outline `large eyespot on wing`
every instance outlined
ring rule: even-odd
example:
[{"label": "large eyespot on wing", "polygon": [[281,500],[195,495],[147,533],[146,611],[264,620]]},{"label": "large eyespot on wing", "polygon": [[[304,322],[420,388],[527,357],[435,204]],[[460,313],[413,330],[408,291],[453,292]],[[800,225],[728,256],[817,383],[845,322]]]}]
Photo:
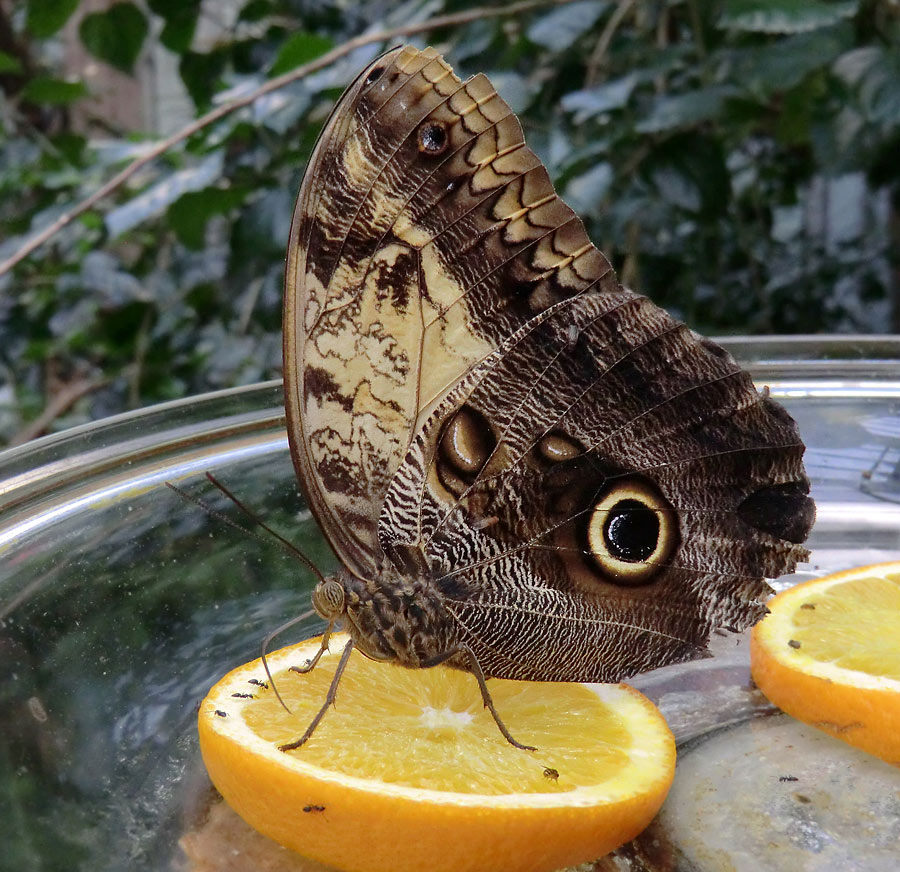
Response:
[{"label": "large eyespot on wing", "polygon": [[[606,294],[584,294],[558,303],[533,318],[451,391],[423,428],[387,494],[380,532],[384,540],[417,545],[441,574],[439,583],[469,645],[497,676],[546,680],[616,680],[643,670],[698,656],[716,626],[743,629],[765,614],[766,578],[791,570],[807,553],[800,543],[812,524],[801,438],[791,417],[756,392],[750,379],[723,350],[715,349],[645,299],[624,289]],[[490,423],[492,448],[476,452],[478,473],[448,490],[439,478],[443,449],[437,438],[460,408]],[[774,500],[780,519],[773,522],[764,509]]]},{"label": "large eyespot on wing", "polygon": [[649,583],[669,562],[679,542],[678,523],[675,511],[652,481],[639,478],[616,479],[599,495],[586,518],[584,528],[585,552],[601,572],[615,583],[625,585],[639,585]]}]

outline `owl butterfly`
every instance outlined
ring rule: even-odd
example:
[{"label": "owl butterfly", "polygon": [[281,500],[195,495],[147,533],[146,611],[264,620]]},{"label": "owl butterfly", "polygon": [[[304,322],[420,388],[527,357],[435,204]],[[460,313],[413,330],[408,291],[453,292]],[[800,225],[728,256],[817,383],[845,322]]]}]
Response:
[{"label": "owl butterfly", "polygon": [[765,614],[766,579],[789,571],[808,554],[802,546],[815,517],[796,424],[719,346],[697,335],[646,299],[624,288],[571,209],[557,196],[544,165],[524,143],[521,125],[483,74],[462,82],[435,50],[404,47],[389,51],[366,68],[338,101],[311,157],[295,209],[287,258],[284,322],[285,397],[292,458],[308,503],[343,565],[335,577],[319,583],[312,602],[324,619],[347,627],[353,645],[369,657],[419,668],[443,662],[474,673],[489,704],[483,676],[534,680],[615,682],[648,669],[701,656],[713,629],[742,630]]}]

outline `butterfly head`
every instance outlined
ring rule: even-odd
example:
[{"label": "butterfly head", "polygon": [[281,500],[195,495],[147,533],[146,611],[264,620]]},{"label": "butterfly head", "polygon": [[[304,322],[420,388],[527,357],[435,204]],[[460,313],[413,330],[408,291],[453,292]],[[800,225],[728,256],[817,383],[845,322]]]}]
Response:
[{"label": "butterfly head", "polygon": [[333,622],[340,618],[346,611],[346,599],[344,587],[336,578],[327,578],[317,584],[312,596],[312,604],[318,614],[327,621]]}]

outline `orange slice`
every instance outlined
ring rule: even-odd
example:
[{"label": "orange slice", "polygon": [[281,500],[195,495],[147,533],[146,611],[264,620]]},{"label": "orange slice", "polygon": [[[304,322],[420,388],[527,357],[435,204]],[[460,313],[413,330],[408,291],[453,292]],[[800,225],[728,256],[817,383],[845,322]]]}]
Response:
[{"label": "orange slice", "polygon": [[779,594],[769,602],[770,614],[753,629],[751,640],[751,671],[756,684],[772,702],[787,713],[895,765],[900,765],[900,561],[858,568],[802,583]]},{"label": "orange slice", "polygon": [[[234,670],[213,687],[199,711],[200,750],[212,781],[230,805],[254,828],[294,851],[348,872],[398,872],[492,870],[539,872],[594,859],[636,836],[650,822],[666,795],[674,773],[675,749],[672,735],[658,710],[637,691],[622,685],[590,685],[491,680],[489,686],[498,711],[517,740],[538,747],[537,753],[518,750],[504,740],[483,704],[473,676],[443,666],[419,671],[373,662],[354,651],[338,689],[336,701],[306,745],[286,753],[277,748],[301,735],[324,699],[339,656],[329,652],[307,676],[287,671],[290,665],[303,665],[318,649],[317,639],[270,654],[269,665],[292,715],[279,706],[258,660]],[[340,653],[346,637],[332,636],[331,650]]]}]

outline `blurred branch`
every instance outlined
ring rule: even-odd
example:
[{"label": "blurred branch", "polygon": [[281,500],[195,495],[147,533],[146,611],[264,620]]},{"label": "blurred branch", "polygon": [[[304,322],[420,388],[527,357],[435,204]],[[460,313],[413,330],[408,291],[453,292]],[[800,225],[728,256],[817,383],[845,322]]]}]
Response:
[{"label": "blurred branch", "polygon": [[54,420],[67,412],[78,400],[108,383],[109,379],[102,377],[95,378],[79,378],[63,386],[61,390],[55,395],[37,418],[11,437],[9,447],[22,444],[41,435],[47,430]]},{"label": "blurred branch", "polygon": [[370,43],[388,42],[400,37],[413,35],[444,27],[455,26],[486,18],[516,15],[549,5],[565,5],[576,0],[526,0],[504,7],[482,7],[436,17],[421,22],[362,35],[344,43],[316,59],[279,76],[243,96],[222,104],[156,145],[127,166],[94,192],[31,238],[17,251],[0,265],[0,276],[4,275],[74,220],[93,208],[96,203],[117,189],[146,165],[177,144],[231,113],[252,103],[259,98],[324,68],[357,49]]},{"label": "blurred branch", "polygon": [[589,87],[597,83],[600,69],[603,64],[610,44],[616,32],[628,13],[635,4],[635,0],[620,0],[619,4],[610,17],[598,40],[596,45],[588,61],[585,77],[585,85]]},{"label": "blurred branch", "polygon": [[696,45],[699,58],[705,59],[707,54],[704,34],[702,17],[697,4],[697,0],[688,0],[688,6],[692,28],[694,35],[694,41]]}]

